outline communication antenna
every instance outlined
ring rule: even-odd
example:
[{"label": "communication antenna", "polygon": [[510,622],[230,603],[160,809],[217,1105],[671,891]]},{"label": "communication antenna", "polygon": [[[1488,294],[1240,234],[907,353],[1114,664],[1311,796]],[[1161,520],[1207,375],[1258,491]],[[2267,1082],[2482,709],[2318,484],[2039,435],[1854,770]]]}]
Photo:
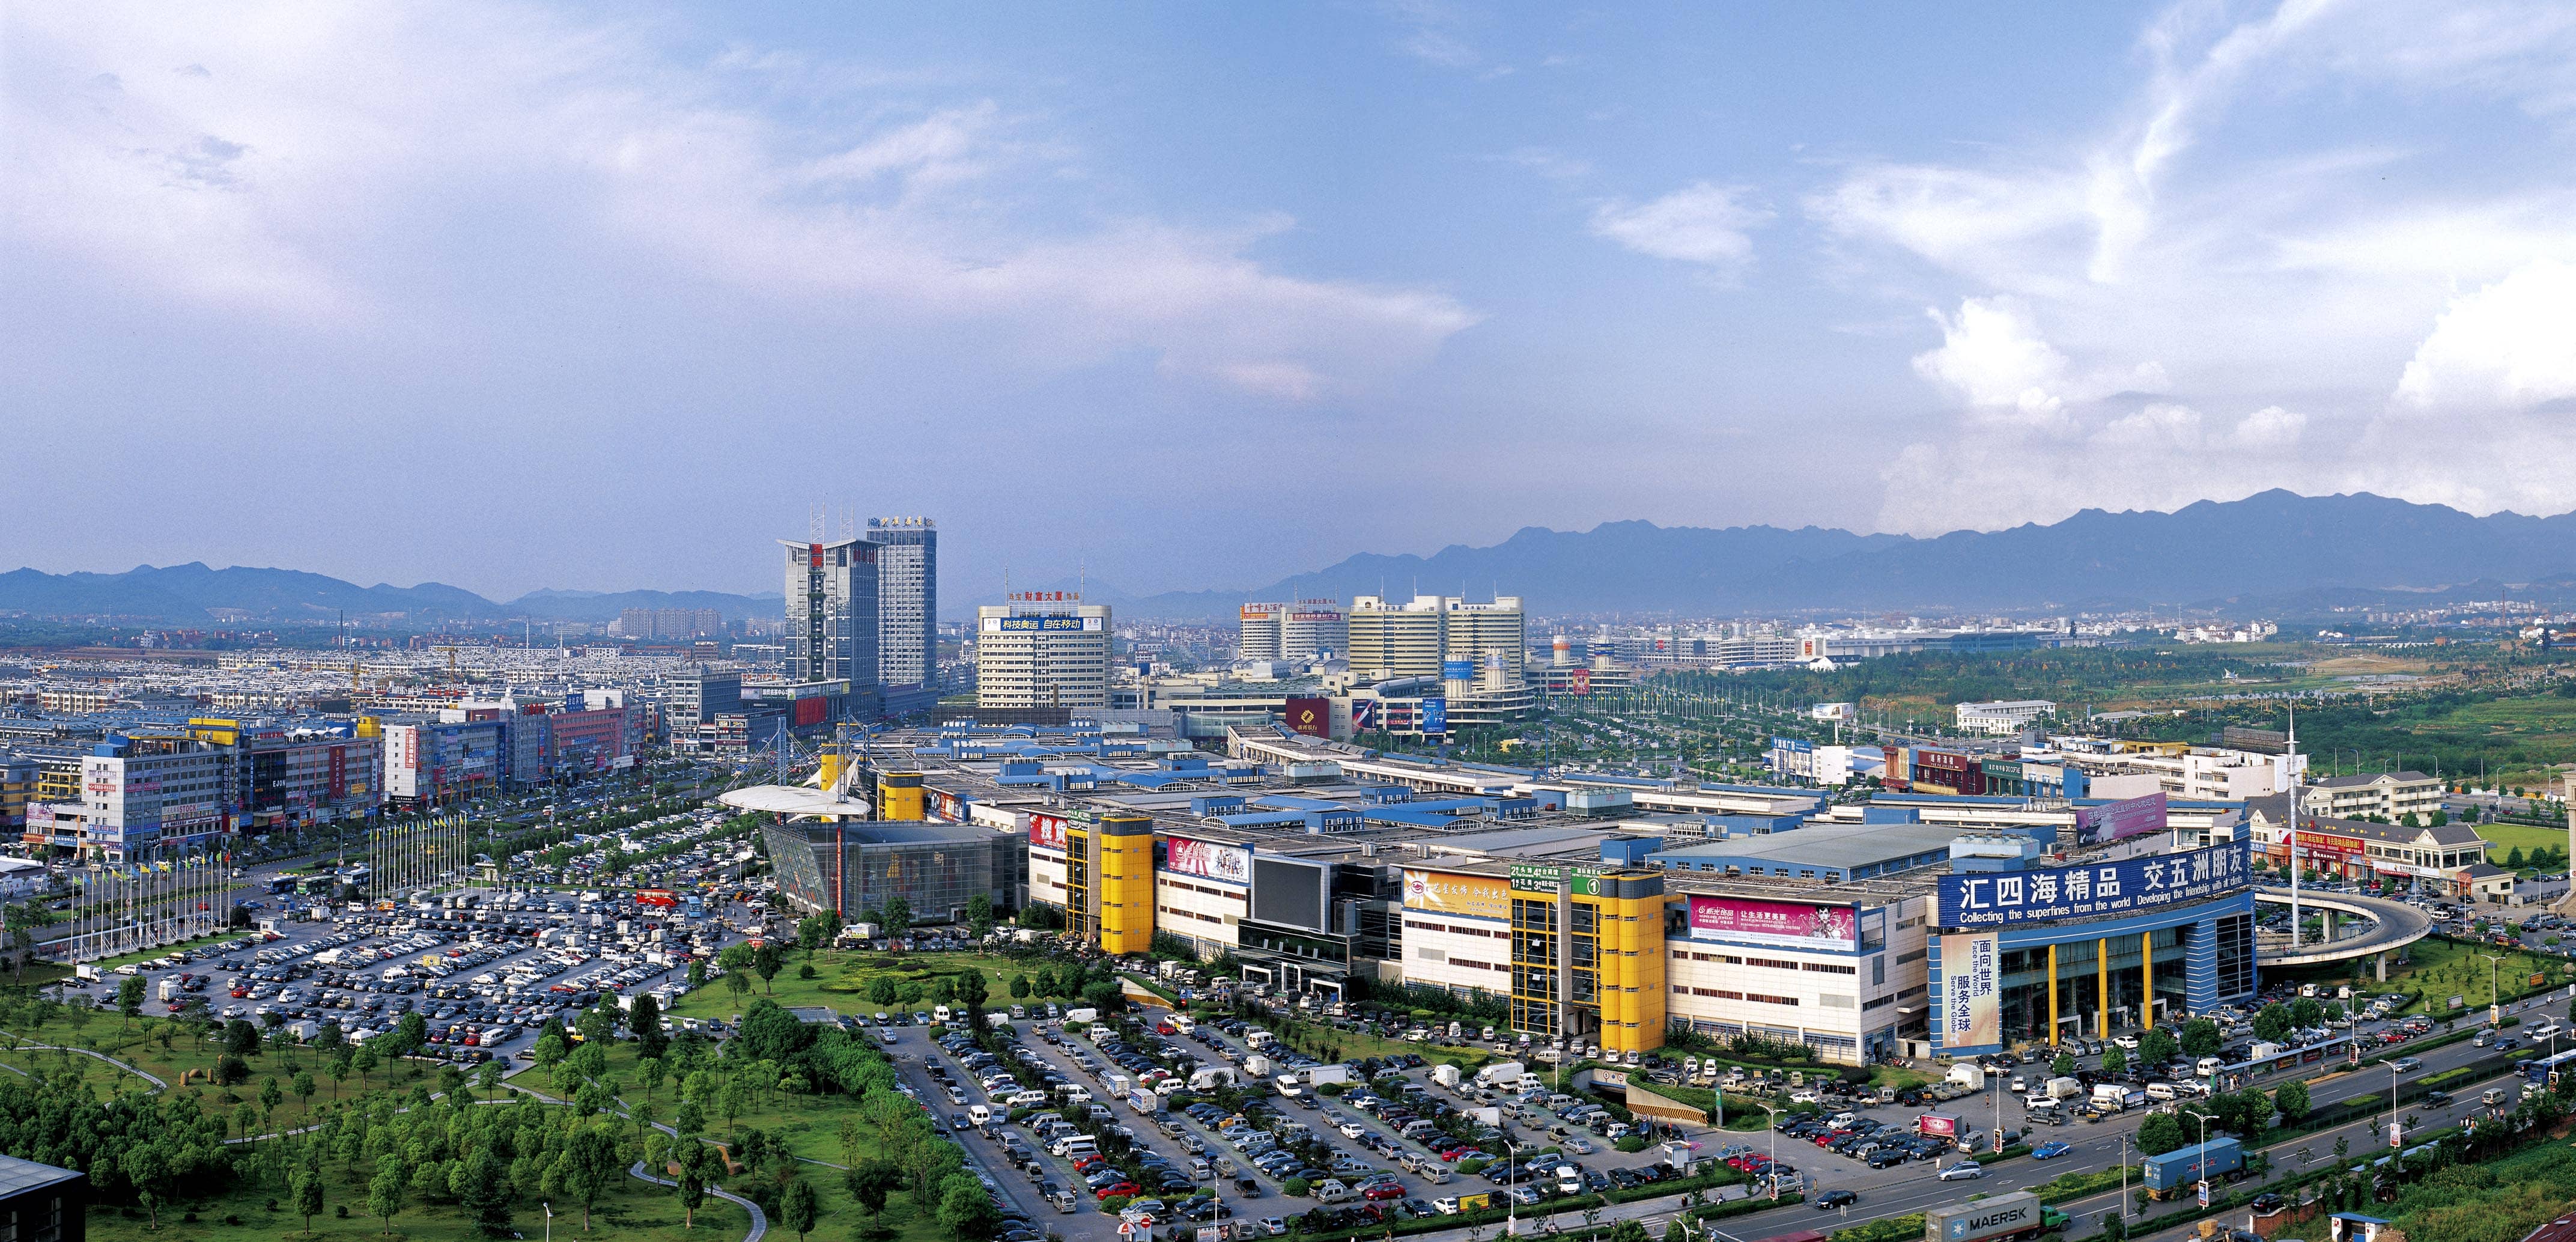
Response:
[{"label": "communication antenna", "polygon": [[824,537],[826,519],[824,508],[821,504],[809,504],[809,541],[820,543]]}]

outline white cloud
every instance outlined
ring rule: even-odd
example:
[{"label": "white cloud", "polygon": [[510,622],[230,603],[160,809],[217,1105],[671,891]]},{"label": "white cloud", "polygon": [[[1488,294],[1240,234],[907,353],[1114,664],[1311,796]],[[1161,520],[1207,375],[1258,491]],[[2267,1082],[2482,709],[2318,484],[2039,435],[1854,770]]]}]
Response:
[{"label": "white cloud", "polygon": [[1962,528],[1994,529],[2029,521],[2054,521],[2085,508],[2171,510],[2205,498],[2234,499],[2279,485],[2310,492],[2341,491],[2353,477],[2339,468],[2312,469],[2301,449],[2308,423],[2304,415],[2275,406],[2263,408],[2233,422],[2214,421],[2191,406],[2154,401],[2086,428],[2067,420],[2052,428],[2000,425],[1976,435],[1908,445],[1880,473],[1887,490],[1883,528],[1928,536]]},{"label": "white cloud", "polygon": [[2025,306],[2011,297],[1964,300],[1956,317],[1928,312],[1942,328],[1943,345],[1913,358],[1914,370],[1926,379],[1952,390],[1978,418],[1999,418],[2035,426],[2057,425],[2063,402],[2056,390],[2062,386],[2068,367],[2066,358],[2042,339]]},{"label": "white cloud", "polygon": [[1768,208],[1746,202],[1748,191],[1701,181],[1639,205],[1616,201],[1598,205],[1591,218],[1591,232],[1639,254],[1728,270],[1739,268],[1751,259],[1753,245],[1748,231],[1773,219]]},{"label": "white cloud", "polygon": [[[1246,256],[1247,247],[1290,226],[1271,218],[1207,227],[1134,214],[1085,218],[1063,143],[1037,120],[952,87],[733,50],[709,63],[667,52],[650,26],[581,25],[515,6],[443,12],[265,6],[193,14],[106,5],[14,10],[0,105],[12,134],[8,188],[0,191],[0,247],[67,261],[99,281],[329,333],[433,334],[484,317],[445,299],[480,296],[462,276],[506,259],[477,238],[539,249],[622,301],[640,286],[710,283],[764,313],[806,321],[858,319],[906,332],[941,323],[981,341],[987,359],[1021,366],[1082,367],[1141,352],[1167,374],[1297,401],[1370,384],[1419,362],[1478,316],[1441,291],[1299,277]],[[809,107],[762,107],[778,91]]]},{"label": "white cloud", "polygon": [[2517,408],[2576,396],[2576,267],[2554,259],[2529,264],[2476,292],[2453,300],[2403,371],[2394,393],[2397,402],[2420,409]]}]

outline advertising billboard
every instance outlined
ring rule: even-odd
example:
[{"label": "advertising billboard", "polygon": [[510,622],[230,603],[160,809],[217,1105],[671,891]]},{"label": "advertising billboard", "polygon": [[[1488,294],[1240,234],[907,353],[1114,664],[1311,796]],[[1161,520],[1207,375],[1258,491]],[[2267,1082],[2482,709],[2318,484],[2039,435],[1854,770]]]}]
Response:
[{"label": "advertising billboard", "polygon": [[2363,838],[2308,830],[2300,830],[2295,833],[2297,851],[2304,858],[2312,860],[2323,858],[2341,861],[2366,854],[2366,843]]},{"label": "advertising billboard", "polygon": [[2158,792],[2103,805],[2077,808],[2075,823],[2076,842],[2080,845],[2098,844],[2165,830],[2167,826],[2167,794]]},{"label": "advertising billboard", "polygon": [[1285,701],[1283,715],[1286,723],[1293,731],[1313,737],[1330,740],[1331,700],[1320,697],[1292,697]]},{"label": "advertising billboard", "polygon": [[1937,922],[1944,927],[1985,927],[2136,913],[2211,897],[2243,887],[2249,880],[2249,844],[2234,842],[2199,850],[2092,865],[2018,872],[1941,876]]},{"label": "advertising billboard", "polygon": [[1255,920],[1297,928],[1320,934],[1326,930],[1327,900],[1329,869],[1320,864],[1266,855],[1254,855],[1251,917]]},{"label": "advertising billboard", "polygon": [[1067,850],[1067,838],[1064,818],[1055,815],[1032,813],[1029,818],[1029,840],[1031,848],[1041,848],[1061,852]]},{"label": "advertising billboard", "polygon": [[1570,693],[1576,695],[1588,695],[1590,691],[1591,670],[1587,668],[1576,668],[1569,673]]},{"label": "advertising billboard", "polygon": [[1608,865],[1582,864],[1535,864],[1513,863],[1509,870],[1509,886],[1514,889],[1554,894],[1560,884],[1566,884],[1571,895],[1600,896],[1598,880],[1618,869]]},{"label": "advertising billboard", "polygon": [[1447,659],[1442,662],[1442,680],[1453,681],[1471,680],[1475,675],[1475,665],[1473,660],[1461,659]]},{"label": "advertising billboard", "polygon": [[1775,735],[1770,740],[1771,748],[1776,751],[1792,753],[1812,753],[1814,746],[1809,740]]},{"label": "advertising billboard", "polygon": [[1103,618],[1095,616],[1014,616],[985,619],[984,629],[989,632],[1099,632],[1102,628]]},{"label": "advertising billboard", "polygon": [[1175,836],[1168,838],[1165,854],[1165,869],[1181,873],[1235,884],[1248,884],[1251,879],[1251,853],[1246,848]]},{"label": "advertising billboard", "polygon": [[2001,1043],[1999,1003],[1999,952],[1996,934],[1948,934],[1940,937],[1942,992],[1940,1024],[1941,1042],[1945,1047],[1976,1047]]},{"label": "advertising billboard", "polygon": [[1418,709],[1418,728],[1422,734],[1444,734],[1448,733],[1446,714],[1447,703],[1444,697],[1432,697],[1421,700]]},{"label": "advertising billboard", "polygon": [[1689,898],[1690,935],[1694,939],[1716,939],[1793,948],[1855,950],[1858,946],[1857,913],[1853,907],[1694,895]]},{"label": "advertising billboard", "polygon": [[1407,869],[1403,873],[1403,902],[1406,907],[1432,913],[1503,921],[1509,918],[1510,887],[1503,878],[1488,876],[1470,876]]}]

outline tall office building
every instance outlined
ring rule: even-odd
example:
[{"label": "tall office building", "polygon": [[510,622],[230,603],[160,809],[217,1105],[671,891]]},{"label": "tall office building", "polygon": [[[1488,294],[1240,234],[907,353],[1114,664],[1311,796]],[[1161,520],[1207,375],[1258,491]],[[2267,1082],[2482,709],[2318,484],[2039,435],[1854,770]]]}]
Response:
[{"label": "tall office building", "polygon": [[928,686],[936,680],[937,570],[937,531],[933,520],[922,517],[870,518],[865,538],[878,547],[879,681],[887,687]]},{"label": "tall office building", "polygon": [[1107,605],[1085,605],[1062,599],[1037,599],[1039,595],[1062,596],[1070,593],[1046,592],[1015,596],[1012,604],[979,607],[976,640],[977,703],[981,708],[1108,707],[1111,611]]},{"label": "tall office building", "polygon": [[1401,605],[1376,596],[1356,596],[1346,620],[1349,667],[1357,676],[1378,678],[1442,676],[1444,660],[1465,660],[1481,667],[1498,655],[1515,685],[1524,677],[1525,614],[1519,597],[1502,596],[1482,604],[1456,597],[1418,596]]},{"label": "tall office building", "polygon": [[785,551],[787,679],[791,682],[848,681],[852,697],[871,696],[879,683],[878,545],[855,537],[827,542],[780,541]]},{"label": "tall office building", "polygon": [[1346,656],[1349,648],[1350,627],[1348,618],[1337,599],[1302,599],[1282,614],[1284,618],[1280,628],[1280,657],[1289,660],[1308,660],[1328,656]]},{"label": "tall office building", "polygon": [[1240,606],[1237,659],[1252,661],[1279,659],[1282,654],[1282,619],[1287,606],[1277,603],[1246,603]]}]

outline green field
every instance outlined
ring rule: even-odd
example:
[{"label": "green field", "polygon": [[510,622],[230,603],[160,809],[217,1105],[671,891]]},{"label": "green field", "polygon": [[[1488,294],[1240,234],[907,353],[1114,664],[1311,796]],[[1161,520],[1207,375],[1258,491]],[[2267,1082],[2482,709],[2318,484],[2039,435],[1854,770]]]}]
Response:
[{"label": "green field", "polygon": [[[676,1016],[730,1021],[754,999],[768,998],[785,1007],[826,1006],[843,1015],[873,1016],[877,1012],[929,1010],[937,1003],[927,993],[938,977],[979,969],[986,979],[988,1008],[1006,1009],[1012,1002],[1007,985],[1013,977],[1035,971],[1041,962],[1022,964],[986,955],[962,953],[915,953],[896,958],[883,953],[820,949],[812,958],[816,979],[799,978],[799,967],[807,963],[803,950],[790,950],[781,973],[767,983],[750,976],[751,990],[737,997],[720,980],[691,992],[673,1004],[668,1012]],[[866,998],[867,987],[878,976],[891,976],[900,984],[919,984],[925,993],[916,1003],[877,1003]]]},{"label": "green field", "polygon": [[2476,826],[2478,835],[2493,845],[2492,860],[2501,866],[2509,851],[2518,848],[2527,854],[2539,848],[2562,849],[2568,845],[2569,833],[2563,828],[2543,828],[2529,825],[2488,823]]},{"label": "green field", "polygon": [[2524,951],[2498,951],[2499,961],[2491,964],[2484,955],[2492,950],[2476,945],[2429,938],[2407,948],[2412,965],[2391,969],[2390,984],[2398,988],[2422,993],[2426,1004],[2422,1011],[2439,1015],[2441,1003],[2457,993],[2473,1008],[2488,1004],[2492,986],[2507,1001],[2530,990],[2528,979],[2534,972],[2544,975],[2552,987],[2565,984],[2572,968],[2566,959]]}]

